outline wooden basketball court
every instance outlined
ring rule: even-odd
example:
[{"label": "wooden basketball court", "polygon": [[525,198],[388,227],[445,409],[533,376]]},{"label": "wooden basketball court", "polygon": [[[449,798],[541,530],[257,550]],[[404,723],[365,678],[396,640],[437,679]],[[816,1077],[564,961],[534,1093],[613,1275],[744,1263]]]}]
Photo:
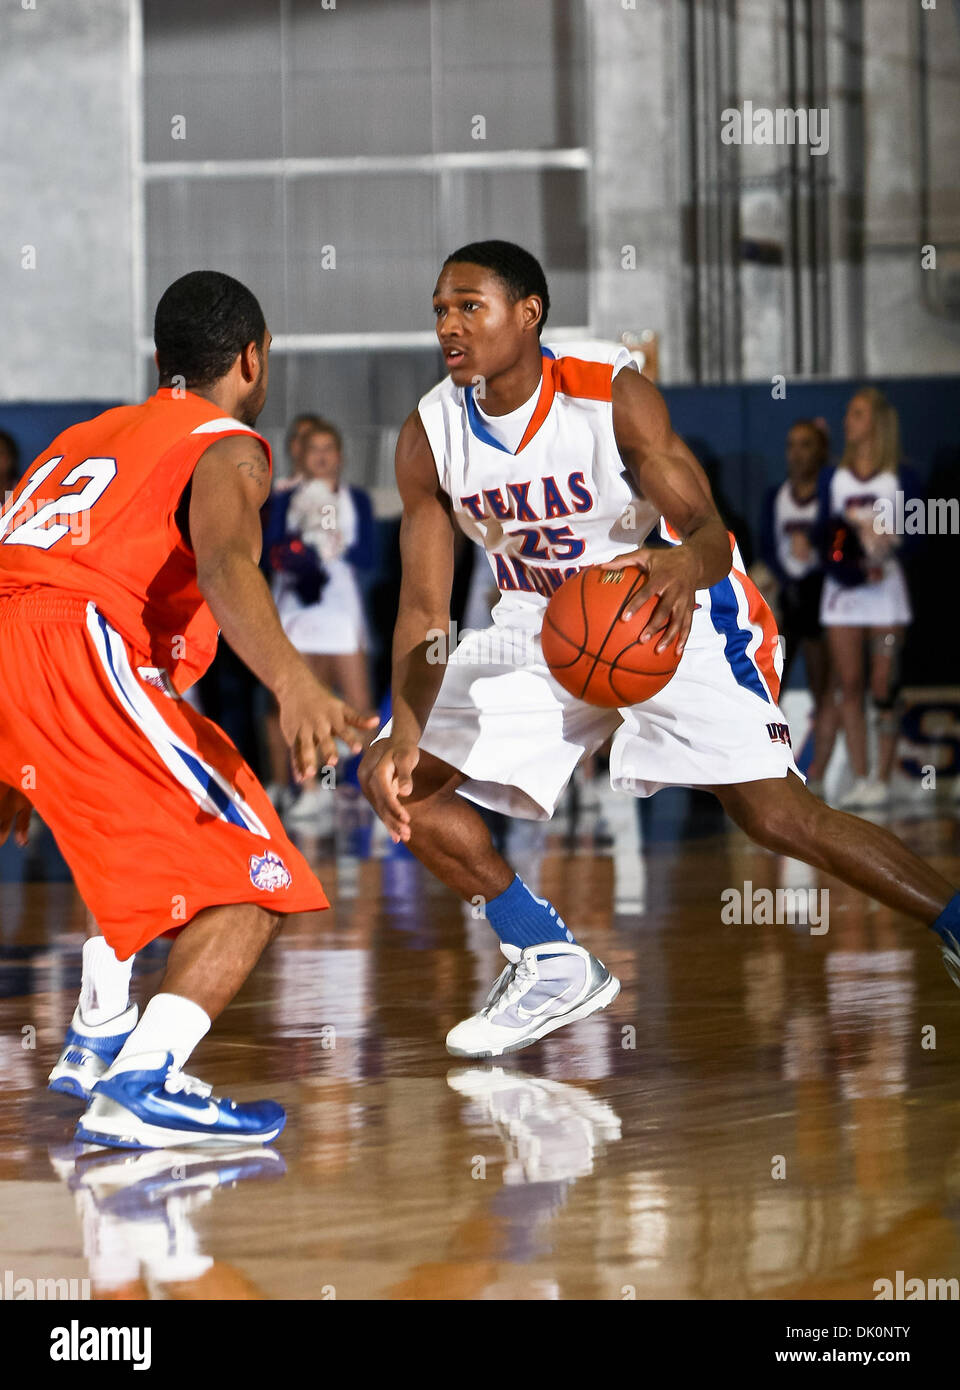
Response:
[{"label": "wooden basketball court", "polygon": [[[268,1299],[875,1299],[878,1279],[946,1279],[958,1273],[960,1198],[960,1001],[929,932],[804,868],[756,849],[694,798],[668,834],[646,833],[643,849],[596,850],[588,833],[527,833],[540,884],[584,942],[623,979],[623,991],[610,1009],[502,1061],[471,1064],[446,1055],[444,1033],[481,1002],[502,964],[492,933],[406,856],[381,843],[363,858],[364,837],[301,841],[335,904],[334,911],[293,920],[188,1067],[237,1100],[269,1095],[287,1106],[288,1126],[271,1150],[75,1153],[70,1136],[81,1106],[44,1089],[77,996],[85,913],[69,881],[14,881],[10,846],[0,865],[0,1277],[90,1280],[91,1298]],[[721,891],[741,887],[829,887],[829,931],[816,935],[808,925],[722,924]],[[954,881],[960,877],[957,818],[946,809],[888,822]],[[165,947],[159,943],[139,959],[134,984],[141,998],[158,985]]]}]

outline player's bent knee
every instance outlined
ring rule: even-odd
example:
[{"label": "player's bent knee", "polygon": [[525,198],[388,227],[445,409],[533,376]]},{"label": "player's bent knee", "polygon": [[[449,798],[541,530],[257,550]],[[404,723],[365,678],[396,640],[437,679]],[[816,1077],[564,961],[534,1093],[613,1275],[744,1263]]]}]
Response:
[{"label": "player's bent knee", "polygon": [[790,777],[770,784],[766,782],[745,783],[734,787],[714,789],[728,815],[755,843],[774,852],[788,853],[807,838],[821,803],[807,791],[798,778]]},{"label": "player's bent knee", "polygon": [[431,754],[421,752],[421,756],[413,775],[413,790],[405,802],[412,814],[417,807],[426,807],[451,798],[465,779],[459,771]]}]

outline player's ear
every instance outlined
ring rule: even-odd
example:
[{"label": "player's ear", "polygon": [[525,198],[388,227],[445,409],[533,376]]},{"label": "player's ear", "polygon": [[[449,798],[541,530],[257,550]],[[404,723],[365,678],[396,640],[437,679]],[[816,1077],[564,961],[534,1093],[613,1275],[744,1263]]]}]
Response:
[{"label": "player's ear", "polygon": [[543,304],[541,298],[537,295],[529,295],[522,302],[522,324],[524,328],[535,328],[542,318],[543,310]]},{"label": "player's ear", "polygon": [[239,355],[240,366],[244,381],[250,383],[256,381],[261,369],[262,357],[261,345],[252,340],[241,351]]}]

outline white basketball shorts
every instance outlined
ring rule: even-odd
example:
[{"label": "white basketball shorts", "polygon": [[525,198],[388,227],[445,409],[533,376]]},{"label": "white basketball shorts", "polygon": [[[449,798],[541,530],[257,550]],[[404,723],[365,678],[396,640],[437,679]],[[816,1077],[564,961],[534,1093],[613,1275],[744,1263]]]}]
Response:
[{"label": "white basketball shorts", "polygon": [[[609,773],[613,787],[643,798],[666,786],[710,786],[797,775],[787,721],[742,652],[730,659],[721,640],[686,647],[676,674],[657,696],[626,710],[605,710],[587,704],[566,693],[546,668],[537,632],[496,626],[467,634],[448,660],[441,688],[420,740],[421,748],[466,774],[460,793],[479,805],[519,818],[549,820],[577,764],[613,734]],[[377,739],[390,733],[388,723]]]}]

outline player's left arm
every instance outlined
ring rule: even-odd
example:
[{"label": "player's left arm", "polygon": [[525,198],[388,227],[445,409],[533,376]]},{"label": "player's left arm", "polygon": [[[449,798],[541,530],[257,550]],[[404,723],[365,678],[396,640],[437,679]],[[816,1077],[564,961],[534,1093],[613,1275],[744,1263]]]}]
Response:
[{"label": "player's left arm", "polygon": [[623,618],[627,618],[654,594],[660,596],[639,640],[646,643],[659,634],[656,650],[661,651],[676,639],[678,652],[682,652],[690,630],[697,589],[709,588],[729,574],[732,556],[729,538],[714,501],[706,475],[694,456],[674,431],[662,395],[652,383],[635,371],[624,369],[615,376],[612,387],[613,421],[617,447],[639,495],[654,505],[683,543],[667,548],[641,548],[606,563],[603,568],[641,567],[649,576]]}]

